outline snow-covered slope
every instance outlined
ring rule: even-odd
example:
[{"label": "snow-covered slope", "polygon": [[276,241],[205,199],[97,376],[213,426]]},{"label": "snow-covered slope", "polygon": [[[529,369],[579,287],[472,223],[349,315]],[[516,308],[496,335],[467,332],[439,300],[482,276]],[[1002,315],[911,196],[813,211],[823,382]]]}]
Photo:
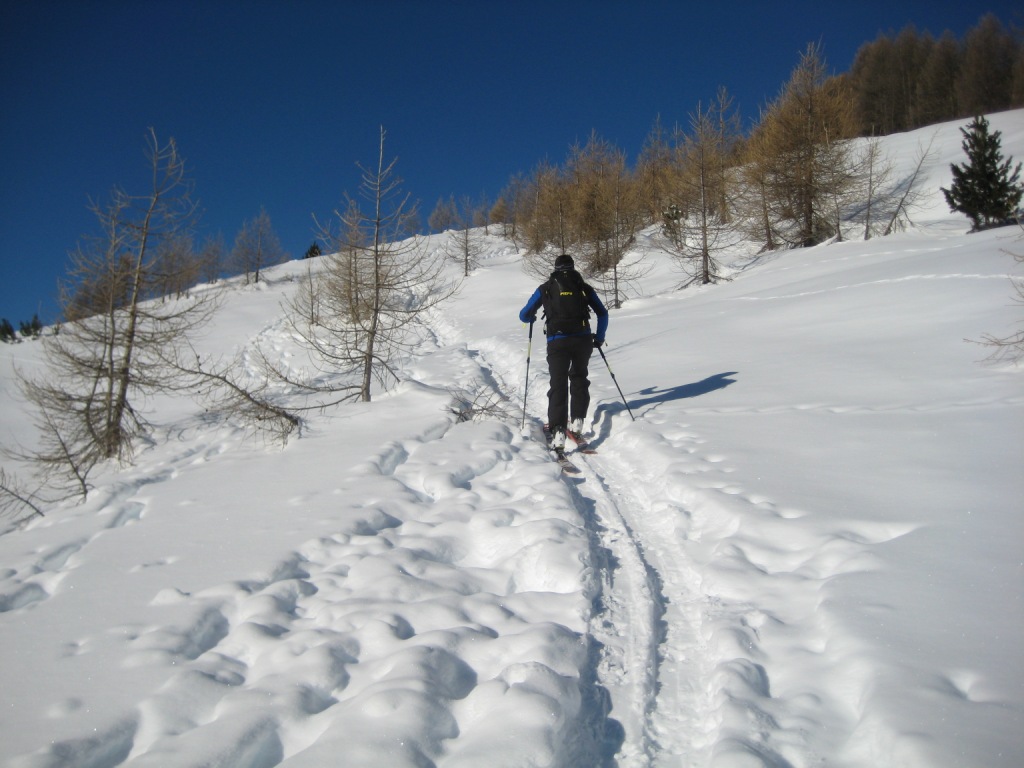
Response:
[{"label": "snow-covered slope", "polygon": [[[1010,284],[1024,240],[1015,228],[966,235],[966,220],[950,215],[938,192],[962,154],[956,123],[884,140],[888,154],[903,167],[934,137],[927,201],[910,232],[760,257],[737,253],[731,283],[675,293],[653,230],[637,246],[656,267],[610,323],[607,356],[637,421],[631,421],[600,356],[591,365],[594,456],[576,456],[581,478],[563,478],[536,441],[519,433],[528,336],[515,316],[534,286],[509,243],[488,237],[487,256],[456,297],[431,318],[432,339],[403,364],[407,381],[373,402],[332,408],[283,449],[205,421],[179,404],[153,403],[158,433],[128,469],[104,473],[88,503],[57,508],[0,541],[0,764],[15,766],[860,766],[1018,766],[1024,754],[1024,581],[1020,556],[1024,533],[1024,390],[1019,366],[983,364],[987,350],[964,340],[1015,332],[1022,317]],[[259,341],[265,349],[288,350],[280,303],[306,264],[278,267],[262,290],[233,291],[204,344],[227,352]],[[38,344],[0,345],[3,437],[29,439],[28,416],[13,400],[12,361],[31,366]],[[511,418],[455,423],[451,391],[506,395]],[[1007,153],[1024,158],[1024,111],[991,116]],[[534,339],[528,407],[532,425],[545,412],[543,345]]]}]

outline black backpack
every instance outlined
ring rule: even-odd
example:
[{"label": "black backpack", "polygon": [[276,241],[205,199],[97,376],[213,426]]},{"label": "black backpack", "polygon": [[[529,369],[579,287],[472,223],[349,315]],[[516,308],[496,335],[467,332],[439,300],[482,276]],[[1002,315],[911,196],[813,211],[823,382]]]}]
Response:
[{"label": "black backpack", "polygon": [[545,332],[547,336],[585,333],[590,331],[589,323],[590,311],[587,299],[588,287],[579,273],[574,270],[553,272],[550,278],[542,287],[542,300],[545,317]]}]

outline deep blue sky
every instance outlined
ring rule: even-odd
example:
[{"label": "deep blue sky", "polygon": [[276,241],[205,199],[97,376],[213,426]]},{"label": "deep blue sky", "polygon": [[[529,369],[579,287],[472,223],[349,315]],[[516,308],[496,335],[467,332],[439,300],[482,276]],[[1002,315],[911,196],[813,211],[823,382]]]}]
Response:
[{"label": "deep blue sky", "polygon": [[360,184],[355,162],[373,163],[381,124],[387,131],[386,153],[426,219],[441,196],[496,196],[515,172],[528,172],[544,159],[561,164],[574,141],[585,142],[592,130],[621,147],[633,162],[657,115],[669,128],[725,85],[747,120],[779,92],[808,43],[820,42],[832,71],[848,70],[858,46],[911,23],[936,35],[949,28],[959,39],[990,9],[1006,23],[1021,21],[1016,2],[950,0],[830,2],[794,0],[785,3],[656,1],[376,0],[0,0],[0,315],[16,325],[39,311],[44,323],[56,318],[56,284],[77,241],[98,231],[88,200],[107,201],[114,186],[145,192],[145,136],[151,126],[162,139],[173,136],[187,161],[204,214],[199,235],[222,233],[229,248],[242,225],[265,208],[286,251],[299,258],[314,239],[313,213],[323,218]]}]

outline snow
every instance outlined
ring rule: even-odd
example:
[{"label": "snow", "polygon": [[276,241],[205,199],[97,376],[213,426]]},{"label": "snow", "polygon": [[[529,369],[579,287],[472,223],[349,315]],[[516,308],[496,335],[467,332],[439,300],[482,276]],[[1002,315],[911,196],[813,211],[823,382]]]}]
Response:
[{"label": "snow", "polygon": [[[631,420],[599,355],[592,360],[592,442],[599,454],[573,456],[580,478],[563,477],[537,441],[519,430],[528,335],[515,316],[535,286],[510,243],[491,234],[482,264],[430,322],[431,337],[402,364],[405,381],[369,404],[346,404],[311,417],[302,436],[282,447],[206,419],[179,400],[148,403],[157,431],[128,468],[105,470],[85,504],[63,504],[0,538],[0,761],[4,766],[717,766],[1019,766],[1024,758],[1024,474],[1024,392],[1019,365],[984,362],[988,349],[965,341],[1012,334],[1022,318],[1009,277],[1020,275],[1021,231],[1015,227],[968,235],[966,218],[950,214],[937,187],[950,184],[949,163],[962,161],[959,128],[965,121],[883,139],[883,148],[901,168],[912,168],[918,147],[934,142],[924,204],[904,233],[760,256],[737,250],[731,283],[679,292],[653,229],[636,246],[654,268],[641,282],[642,293],[612,312],[606,354],[637,421]],[[297,262],[274,269],[262,289],[233,289],[204,345],[225,355],[254,344],[289,354],[282,304],[307,266]],[[6,444],[31,441],[30,416],[14,398],[13,365],[33,366],[40,344],[0,345],[0,426]],[[451,391],[507,397],[508,418],[457,422]],[[546,405],[542,344],[534,339],[528,405],[533,436]],[[1024,158],[1024,111],[991,115],[1006,154]]]}]

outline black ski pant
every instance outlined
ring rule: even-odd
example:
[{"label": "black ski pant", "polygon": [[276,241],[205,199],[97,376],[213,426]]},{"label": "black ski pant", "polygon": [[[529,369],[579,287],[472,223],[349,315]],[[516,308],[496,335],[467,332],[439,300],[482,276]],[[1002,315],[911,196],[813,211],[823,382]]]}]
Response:
[{"label": "black ski pant", "polygon": [[562,337],[547,343],[547,358],[550,380],[548,395],[548,422],[552,431],[559,429],[565,430],[570,416],[574,419],[586,419],[590,399],[589,392],[588,366],[593,347],[593,341],[590,335]]}]

